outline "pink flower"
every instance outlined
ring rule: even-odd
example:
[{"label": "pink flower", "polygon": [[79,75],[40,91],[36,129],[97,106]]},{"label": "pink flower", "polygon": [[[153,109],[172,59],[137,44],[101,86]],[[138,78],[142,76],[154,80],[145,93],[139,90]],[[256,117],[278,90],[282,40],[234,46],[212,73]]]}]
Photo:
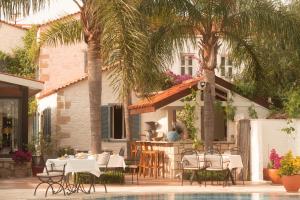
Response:
[{"label": "pink flower", "polygon": [[32,157],[31,152],[18,150],[19,151],[14,152],[13,157],[12,155],[12,159],[17,163],[20,163],[32,161],[31,160]]},{"label": "pink flower", "polygon": [[270,161],[268,167],[269,165],[269,168],[277,169],[280,168],[281,164],[281,161],[283,157],[282,156],[280,157],[278,153],[277,153],[275,149],[272,149],[270,153],[269,158]]}]

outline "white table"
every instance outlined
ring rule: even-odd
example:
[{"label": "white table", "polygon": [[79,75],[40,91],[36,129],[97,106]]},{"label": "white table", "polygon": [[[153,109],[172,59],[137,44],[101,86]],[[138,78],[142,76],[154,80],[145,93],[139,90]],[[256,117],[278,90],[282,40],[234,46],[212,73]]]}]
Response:
[{"label": "white table", "polygon": [[[224,162],[229,162],[228,168],[231,170],[234,169],[242,169],[243,167],[243,165],[242,160],[240,155],[222,154],[223,163]],[[197,160],[195,155],[186,155],[183,157],[183,161],[188,161],[188,165],[191,167],[196,167],[197,165]],[[199,164],[200,164],[199,168],[202,165],[204,165],[204,154],[198,154]],[[207,155],[207,159],[212,161],[216,161],[220,157],[212,155]]]},{"label": "white table", "polygon": [[46,165],[49,166],[53,163],[56,170],[57,169],[62,169],[63,165],[66,164],[65,169],[65,175],[69,174],[68,173],[87,172],[92,174],[98,177],[101,175],[101,172],[99,168],[95,159],[81,159],[71,158],[69,159],[49,159],[46,161]]},{"label": "white table", "polygon": [[118,155],[114,154],[115,155],[110,155],[110,160],[109,158],[108,166],[106,167],[111,168],[121,168],[125,169],[126,167],[125,161],[123,156]]}]

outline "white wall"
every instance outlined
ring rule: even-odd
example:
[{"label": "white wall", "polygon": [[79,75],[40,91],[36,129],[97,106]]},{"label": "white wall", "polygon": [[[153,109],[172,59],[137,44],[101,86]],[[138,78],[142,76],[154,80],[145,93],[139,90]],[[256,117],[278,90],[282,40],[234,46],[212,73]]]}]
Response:
[{"label": "white wall", "polygon": [[294,155],[300,155],[300,120],[294,120],[293,125],[292,125],[296,130],[295,138],[286,135],[281,129],[287,127],[286,120],[272,119],[260,119],[256,120],[251,120],[251,169],[252,173],[251,178],[254,181],[263,181],[263,168],[267,166],[269,159],[269,154],[271,149],[275,148],[280,155],[284,155],[286,153],[291,149]]}]

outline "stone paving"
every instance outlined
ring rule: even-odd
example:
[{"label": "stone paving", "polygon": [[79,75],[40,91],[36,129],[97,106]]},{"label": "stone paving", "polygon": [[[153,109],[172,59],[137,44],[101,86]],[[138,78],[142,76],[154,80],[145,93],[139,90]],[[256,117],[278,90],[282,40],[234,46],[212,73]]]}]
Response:
[{"label": "stone paving", "polygon": [[[156,179],[142,178],[140,180],[139,185],[131,184],[131,180],[130,177],[126,177],[126,184],[122,185],[108,185],[108,193],[106,194],[104,193],[104,189],[102,185],[96,185],[96,192],[88,195],[81,193],[73,194],[69,196],[64,196],[61,194],[53,195],[49,193],[47,199],[95,199],[98,197],[108,197],[114,195],[135,194],[139,194],[143,195],[149,193],[162,193],[164,194],[177,192],[182,193],[193,193],[198,192],[202,193],[209,192],[220,192],[251,193],[262,193],[260,192],[272,193],[287,194],[282,186],[278,185],[272,185],[268,182],[262,183],[251,183],[249,182],[244,185],[239,185],[233,186],[223,187],[219,185],[209,185],[206,187],[195,182],[191,185],[187,182],[184,183],[184,186],[181,186],[179,180],[160,179],[154,180]],[[37,196],[33,196],[34,187],[39,183],[35,177],[30,178],[16,179],[0,179],[0,200],[7,200],[14,199],[18,200],[31,199],[45,199],[44,197],[45,187],[38,191]],[[299,195],[300,200],[300,192],[293,195]]]}]

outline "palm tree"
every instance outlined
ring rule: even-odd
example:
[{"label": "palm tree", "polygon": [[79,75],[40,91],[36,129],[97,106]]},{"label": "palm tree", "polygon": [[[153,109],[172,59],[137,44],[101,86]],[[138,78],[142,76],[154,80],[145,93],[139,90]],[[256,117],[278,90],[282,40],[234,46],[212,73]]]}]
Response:
[{"label": "palm tree", "polygon": [[[54,22],[48,30],[41,35],[41,44],[46,43],[50,45],[65,44],[72,44],[84,40],[88,47],[87,55],[88,63],[88,81],[89,87],[90,109],[91,131],[91,149],[93,153],[97,153],[101,151],[101,129],[100,125],[101,117],[100,109],[101,101],[101,92],[102,82],[101,77],[102,67],[106,66],[114,72],[122,72],[123,77],[130,77],[133,72],[140,72],[143,60],[141,55],[144,44],[144,34],[139,31],[140,19],[137,11],[133,6],[133,1],[128,1],[108,0],[102,1],[84,0],[81,5],[80,1],[74,0],[80,9],[80,20],[70,17]],[[132,85],[128,78],[123,78],[121,85]],[[126,87],[121,87],[121,94],[125,97],[127,97],[123,91],[128,91]],[[117,75],[112,84],[116,83],[120,86],[119,78]]]},{"label": "palm tree", "polygon": [[10,20],[17,17],[22,16],[28,15],[31,9],[34,12],[44,7],[44,5],[50,0],[1,0],[0,3],[0,18],[5,17],[3,18],[8,19]]},{"label": "palm tree", "polygon": [[[207,84],[204,90],[204,121],[205,147],[208,148],[212,147],[214,128],[215,73],[215,71],[217,65],[216,60],[219,48],[222,42],[227,42],[232,51],[238,51],[243,52],[244,56],[250,63],[254,63],[258,69],[262,67],[256,57],[255,49],[251,46],[251,37],[259,37],[262,35],[274,38],[282,38],[287,43],[291,45],[299,44],[300,36],[300,30],[299,32],[300,23],[298,19],[287,11],[284,6],[280,5],[278,1],[264,0],[171,0],[157,0],[155,1],[149,1],[145,7],[146,9],[155,8],[152,12],[153,15],[161,14],[166,15],[170,12],[174,17],[174,12],[178,19],[185,19],[187,22],[186,30],[194,31],[194,38],[200,35],[200,39],[197,45],[199,49],[199,56],[201,59],[203,74],[205,76]],[[256,78],[260,78],[259,73],[255,73]]]}]

